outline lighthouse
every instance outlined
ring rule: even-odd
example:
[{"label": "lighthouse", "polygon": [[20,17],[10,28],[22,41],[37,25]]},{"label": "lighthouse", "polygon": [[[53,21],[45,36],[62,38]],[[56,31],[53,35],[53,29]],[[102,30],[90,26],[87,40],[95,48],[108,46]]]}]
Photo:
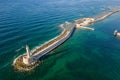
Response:
[{"label": "lighthouse", "polygon": [[30,58],[31,54],[30,55],[30,50],[28,45],[26,45],[26,49],[27,57]]},{"label": "lighthouse", "polygon": [[26,45],[26,55],[23,56],[23,63],[27,65],[29,65],[33,63],[34,61],[32,54],[31,55],[29,47],[30,46]]}]

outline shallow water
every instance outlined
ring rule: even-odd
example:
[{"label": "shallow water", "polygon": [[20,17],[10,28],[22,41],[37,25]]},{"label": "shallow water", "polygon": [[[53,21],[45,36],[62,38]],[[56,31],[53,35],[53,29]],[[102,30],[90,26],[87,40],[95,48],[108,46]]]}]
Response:
[{"label": "shallow water", "polygon": [[108,11],[108,9],[104,7],[109,6],[114,6],[119,5],[120,1],[116,0],[111,1],[99,0],[101,1],[95,0],[90,0],[92,1],[84,0],[70,0],[72,1],[66,0],[57,1],[55,0],[45,0],[47,1],[39,0],[34,1],[32,0],[20,0],[22,1],[16,0],[4,0],[0,1],[0,47],[0,80],[56,80],[67,80],[65,79],[74,80],[119,80],[120,78],[120,68],[119,70],[120,64],[120,38],[113,37],[113,33],[115,29],[116,29],[120,30],[120,13],[113,14],[113,15],[104,20],[91,25],[88,27],[94,27],[96,31],[92,31],[81,29],[76,29],[76,30],[72,36],[72,37],[59,47],[54,50],[47,55],[43,61],[44,62],[37,67],[37,68],[30,72],[26,73],[18,72],[13,69],[12,63],[15,58],[21,54],[25,53],[25,46],[27,43],[30,47],[30,49],[33,49],[38,46],[58,35],[62,32],[60,25],[67,21],[73,22],[74,20],[79,18],[93,16],[99,14],[99,13]]}]

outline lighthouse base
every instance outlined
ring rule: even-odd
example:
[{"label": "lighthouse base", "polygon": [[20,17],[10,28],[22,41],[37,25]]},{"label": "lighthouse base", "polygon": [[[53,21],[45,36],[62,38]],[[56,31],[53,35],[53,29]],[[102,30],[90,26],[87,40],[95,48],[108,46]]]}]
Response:
[{"label": "lighthouse base", "polygon": [[37,61],[32,57],[23,56],[23,63],[27,65],[30,65],[34,63],[35,62]]},{"label": "lighthouse base", "polygon": [[[27,71],[31,71],[33,69],[41,63],[41,61],[36,60],[34,58],[33,59],[31,58],[31,59],[27,59],[27,58],[25,58],[26,55],[20,55],[20,56],[18,56],[14,61],[13,65],[15,70],[17,70],[17,71],[21,71],[21,72],[27,72]],[[23,59],[24,59],[24,62],[23,62]],[[23,57],[24,57],[24,58]],[[26,62],[26,63],[25,63]]]}]

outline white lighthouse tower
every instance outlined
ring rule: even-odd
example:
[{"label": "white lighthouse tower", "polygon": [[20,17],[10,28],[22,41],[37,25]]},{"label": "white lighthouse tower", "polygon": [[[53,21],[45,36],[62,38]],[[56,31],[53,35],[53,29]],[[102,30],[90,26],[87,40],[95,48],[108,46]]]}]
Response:
[{"label": "white lighthouse tower", "polygon": [[33,57],[30,52],[29,46],[27,44],[26,46],[26,54],[23,58],[23,63],[27,65],[29,65],[33,63],[34,61]]},{"label": "white lighthouse tower", "polygon": [[30,50],[28,45],[26,45],[26,47],[27,57],[30,58],[31,54],[30,55]]}]

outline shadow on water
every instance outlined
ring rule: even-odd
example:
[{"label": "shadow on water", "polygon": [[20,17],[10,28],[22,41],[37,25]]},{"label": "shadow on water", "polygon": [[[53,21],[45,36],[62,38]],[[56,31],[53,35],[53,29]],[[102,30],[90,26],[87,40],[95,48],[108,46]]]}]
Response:
[{"label": "shadow on water", "polygon": [[[64,54],[64,50],[65,51],[70,49],[65,48],[67,49],[59,50],[61,51],[50,52],[49,54],[45,55],[39,59],[42,60],[48,60],[44,62],[41,63],[43,64],[41,64],[34,70],[34,74],[40,77],[38,78],[41,79],[45,77],[47,75],[51,68],[53,68],[53,67],[56,63],[58,60],[59,59],[60,59],[66,55],[68,54]],[[47,59],[50,58],[51,56],[52,58],[51,59]],[[55,57],[53,58],[52,55],[53,56]],[[32,78],[31,75],[30,77]]]},{"label": "shadow on water", "polygon": [[47,54],[43,56],[38,60],[41,60],[39,61],[44,60],[52,56],[57,55],[63,53],[63,52],[68,50],[69,49],[65,49],[57,52],[56,50],[56,52],[52,52],[52,51]]}]

